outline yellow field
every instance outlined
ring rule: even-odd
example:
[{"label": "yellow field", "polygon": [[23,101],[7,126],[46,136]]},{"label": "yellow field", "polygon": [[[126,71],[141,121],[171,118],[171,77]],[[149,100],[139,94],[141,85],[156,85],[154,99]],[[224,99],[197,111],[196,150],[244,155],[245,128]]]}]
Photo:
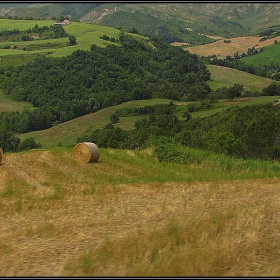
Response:
[{"label": "yellow field", "polygon": [[[223,58],[229,55],[233,55],[236,51],[240,55],[243,53],[247,53],[248,48],[254,47],[257,49],[264,47],[268,45],[274,44],[274,40],[280,40],[280,36],[273,38],[260,42],[259,41],[261,37],[257,36],[247,36],[243,37],[230,38],[231,43],[224,43],[224,39],[221,39],[215,42],[204,45],[189,47],[184,48],[188,50],[192,53],[197,54],[202,56],[217,55],[218,58]],[[173,43],[173,45],[181,45],[187,43]]]},{"label": "yellow field", "polygon": [[[143,152],[123,151],[123,161],[116,157],[116,151],[102,149],[100,160],[97,164],[78,164],[73,159],[70,151],[58,154],[47,150],[31,151],[23,153],[3,154],[3,163],[0,167],[0,212],[1,216],[0,261],[1,276],[203,276],[276,276],[280,274],[279,195],[280,178],[273,179],[209,182],[160,180],[148,183],[141,181],[128,183],[135,177],[144,178],[157,170],[163,170],[148,150]],[[168,169],[180,172],[191,173],[195,167],[170,164]],[[143,157],[149,161],[149,166],[155,166],[159,169],[152,170],[144,165],[135,166],[135,162]],[[164,177],[164,173],[159,173],[158,178]]]}]

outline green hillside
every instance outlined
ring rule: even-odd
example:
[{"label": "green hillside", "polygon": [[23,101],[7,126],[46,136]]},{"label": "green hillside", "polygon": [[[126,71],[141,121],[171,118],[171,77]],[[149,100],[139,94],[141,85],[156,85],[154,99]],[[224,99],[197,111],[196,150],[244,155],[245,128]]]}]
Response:
[{"label": "green hillside", "polygon": [[264,51],[261,53],[256,54],[258,55],[254,55],[247,57],[242,58],[241,61],[242,61],[247,64],[257,65],[259,64],[263,65],[276,64],[280,63],[280,43],[276,43],[278,44],[272,44],[268,46],[264,47]]},{"label": "green hillside", "polygon": [[[72,146],[76,144],[78,138],[86,135],[90,135],[97,129],[102,129],[110,122],[110,118],[117,110],[125,108],[133,108],[145,106],[150,106],[158,104],[166,105],[172,100],[164,99],[152,99],[150,100],[142,100],[125,102],[125,103],[100,110],[100,111],[77,118],[45,130],[31,132],[17,135],[22,141],[27,138],[33,137],[41,144],[43,148],[48,148],[55,147],[59,145],[66,146]],[[213,107],[208,109],[192,113],[192,117],[205,117],[219,112],[236,105],[240,107],[251,106],[258,104],[266,104],[278,98],[278,96],[265,96],[267,97],[262,97],[242,98],[244,99],[230,101],[226,100],[221,101]],[[149,116],[147,115],[134,115],[136,116],[121,117],[119,122],[113,126],[129,130],[134,129],[134,125],[136,121]],[[181,119],[186,106],[191,103],[174,102],[179,108],[176,115]]]},{"label": "green hillside", "polygon": [[211,74],[211,80],[206,83],[211,87],[212,91],[222,87],[227,87],[231,86],[235,83],[239,83],[244,85],[244,91],[253,91],[251,92],[259,91],[271,84],[273,80],[268,78],[261,77],[254,75],[241,71],[231,68],[221,66],[213,65],[206,65]]},{"label": "green hillside", "polygon": [[[126,102],[122,104],[103,109],[91,114],[80,117],[74,119],[45,130],[31,132],[17,135],[23,140],[26,138],[33,137],[35,138],[37,142],[40,142],[42,146],[47,148],[56,146],[60,143],[64,146],[71,146],[75,145],[77,138],[85,134],[91,134],[95,129],[102,128],[110,122],[110,116],[117,110],[121,108],[131,108],[148,105],[161,104],[167,104],[171,101],[167,99],[154,99],[150,100],[139,100]],[[124,121],[122,121],[116,126],[121,126],[125,124],[125,126],[131,129],[134,127],[134,118],[130,119],[128,124],[128,119],[124,117]]]},{"label": "green hillside", "polygon": [[[120,31],[114,28],[92,24],[76,22],[71,22],[70,24],[63,27],[68,34],[76,37],[77,44],[72,46],[67,46],[68,38],[62,38],[47,40],[37,40],[21,42],[0,42],[0,57],[7,56],[32,55],[37,54],[46,54],[53,57],[59,57],[66,56],[77,50],[90,50],[90,46],[94,44],[98,46],[104,47],[110,44],[117,44],[113,42],[101,39],[100,37],[106,34],[109,38],[117,38]],[[14,29],[25,30],[29,28],[33,28],[36,24],[40,27],[53,25],[55,21],[45,20],[12,20],[0,19],[1,28],[10,30]],[[16,49],[11,47],[7,49],[3,47],[8,46],[16,46],[20,45],[25,47],[28,50]],[[137,37],[144,38],[142,35],[132,34],[132,36]],[[51,46],[56,44],[58,46]]]},{"label": "green hillside", "polygon": [[[180,41],[184,40],[191,41],[196,44],[204,44],[210,39],[205,38],[202,34],[229,37],[244,36],[250,34],[256,34],[262,30],[279,26],[278,3],[169,3],[68,3],[24,4],[14,3],[12,4],[0,4],[0,16],[4,18],[25,19],[54,19],[63,16],[69,16],[71,20],[104,25],[108,25],[116,28],[123,27],[129,30],[135,28],[141,32],[159,35],[163,39],[167,41],[172,40],[176,40]],[[186,28],[191,28],[194,32],[194,34],[186,32]],[[132,20],[134,16],[136,20]]]},{"label": "green hillside", "polygon": [[27,102],[21,102],[15,101],[9,98],[3,94],[1,90],[0,91],[0,112],[6,112],[17,111],[21,112],[25,109],[29,109],[33,107],[33,106],[31,103]]}]

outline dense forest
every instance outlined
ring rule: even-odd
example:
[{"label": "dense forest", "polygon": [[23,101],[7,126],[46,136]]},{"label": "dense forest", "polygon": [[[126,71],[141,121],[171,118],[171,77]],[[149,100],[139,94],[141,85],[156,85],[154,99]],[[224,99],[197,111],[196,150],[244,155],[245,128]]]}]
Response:
[{"label": "dense forest", "polygon": [[0,114],[1,128],[20,133],[36,130],[45,129],[58,124],[110,106],[116,105],[126,101],[142,99],[149,99],[154,97],[178,100],[182,98],[194,101],[201,99],[208,95],[211,91],[210,87],[204,82],[211,76],[205,64],[200,60],[198,56],[185,51],[178,47],[171,46],[161,41],[154,41],[151,45],[146,42],[140,42],[132,37],[121,33],[118,39],[122,46],[109,45],[105,48],[92,45],[90,51],[77,50],[69,56],[61,58],[36,58],[33,62],[19,66],[0,69],[0,85],[3,90],[4,94],[17,101],[25,101],[30,102],[37,108],[33,110],[27,110],[21,113],[13,112]]},{"label": "dense forest", "polygon": [[[213,92],[206,83],[211,76],[206,66],[208,61],[179,47],[172,46],[158,39],[144,40],[137,39],[121,31],[118,40],[120,46],[110,45],[104,48],[92,45],[89,51],[76,50],[69,56],[58,58],[39,57],[27,64],[0,69],[0,86],[4,94],[14,100],[31,102],[35,108],[26,109],[22,112],[0,112],[0,144],[4,151],[18,151],[41,146],[32,138],[25,139],[22,143],[14,134],[45,129],[78,117],[131,100],[162,98],[181,101],[201,101],[202,106],[227,98],[231,99],[251,93],[243,93],[243,85],[237,84],[227,88],[222,88]],[[159,139],[172,139],[182,145],[243,158],[258,158],[278,161],[280,152],[280,116],[278,107],[271,104],[254,106],[243,108],[235,107],[205,118],[192,118],[191,112],[199,109],[197,104],[190,104],[183,115],[184,120],[179,120],[175,113],[176,107],[172,101],[167,105],[148,106],[124,112],[117,112],[111,116],[110,121],[103,129],[98,129],[91,135],[82,135],[77,141],[91,141],[102,147],[137,149],[153,144],[160,143]],[[146,114],[146,118],[136,121],[134,129],[129,131],[113,126],[123,114]],[[263,89],[259,95],[279,95],[280,87],[276,82]]]}]

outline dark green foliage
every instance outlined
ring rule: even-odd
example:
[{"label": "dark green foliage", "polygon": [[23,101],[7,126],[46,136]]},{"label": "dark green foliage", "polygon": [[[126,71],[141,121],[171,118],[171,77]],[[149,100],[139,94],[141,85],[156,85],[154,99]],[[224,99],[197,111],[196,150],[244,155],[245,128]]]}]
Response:
[{"label": "dark green foliage", "polygon": [[3,68],[0,74],[0,85],[4,93],[15,100],[31,102],[37,109],[21,113],[6,113],[0,114],[0,127],[21,133],[36,130],[46,129],[52,126],[101,109],[131,100],[149,99],[153,97],[167,98],[178,100],[185,98],[192,101],[200,100],[208,96],[212,90],[205,82],[210,78],[210,73],[204,63],[198,56],[185,51],[178,47],[171,46],[159,40],[153,41],[154,49],[146,43],[120,32],[119,39],[120,46],[108,45],[105,49],[92,44],[90,51],[77,50],[67,57],[55,58],[38,57],[29,63],[16,67]]},{"label": "dark green foliage", "polygon": [[278,82],[272,82],[271,84],[262,90],[262,95],[267,96],[271,96],[280,95],[280,86]]},{"label": "dark green foliage", "polygon": [[54,39],[58,38],[67,37],[68,35],[64,29],[61,25],[55,25],[38,27],[38,23],[32,28],[27,29],[29,30],[23,31],[19,31],[18,29],[10,30],[6,30],[0,31],[0,41],[33,41],[34,39],[33,35],[34,36],[38,37],[40,39]]},{"label": "dark green foliage", "polygon": [[279,156],[278,153],[280,146],[280,135],[279,108],[270,104],[264,105],[248,106],[244,108],[234,107],[211,116],[200,119],[192,119],[185,123],[185,127],[176,136],[177,141],[185,145],[196,148],[239,157],[246,158],[276,159]]},{"label": "dark green foliage", "polygon": [[31,138],[27,138],[21,142],[18,146],[18,151],[31,150],[29,149],[40,148],[41,146],[41,145],[36,143],[34,137],[29,137]]},{"label": "dark green foliage", "polygon": [[110,37],[105,34],[100,37],[100,38],[104,40],[115,42],[116,42],[116,39],[112,37]]},{"label": "dark green foliage", "polygon": [[0,129],[0,146],[3,150],[5,152],[17,152],[18,150],[18,146],[20,142],[20,140],[17,136],[16,138],[15,134],[11,131],[3,129]]},{"label": "dark green foliage", "polygon": [[[203,118],[190,118],[188,113],[185,120],[179,121],[175,114],[176,106],[171,103],[169,105],[161,106],[152,106],[148,109],[154,108],[148,117],[135,122],[135,129],[127,131],[114,127],[111,122],[103,129],[98,129],[90,136],[85,137],[86,141],[91,141],[102,147],[135,149],[144,147],[148,145],[155,145],[156,147],[164,140],[172,139],[178,144],[209,152],[209,154],[219,154],[246,159],[280,160],[280,112],[278,107],[271,104],[250,106],[243,108],[236,106],[211,116]],[[177,158],[176,161],[180,160],[181,155],[172,153],[172,159]],[[116,115],[123,112],[119,111]]]},{"label": "dark green foliage", "polygon": [[76,37],[72,35],[70,35],[69,38],[69,43],[72,45],[76,45],[77,44],[76,39]]},{"label": "dark green foliage", "polygon": [[229,99],[233,99],[241,96],[242,93],[244,89],[244,86],[241,84],[235,83],[233,86],[228,88],[228,91],[227,96]]},{"label": "dark green foliage", "polygon": [[119,117],[115,112],[114,114],[110,116],[110,119],[111,123],[115,124],[116,123],[119,121]]},{"label": "dark green foliage", "polygon": [[191,113],[187,110],[183,115],[182,117],[186,119],[186,120],[190,120],[192,117]]},{"label": "dark green foliage", "polygon": [[[269,29],[262,31],[259,33],[259,36],[262,37],[260,41],[263,41],[267,39],[273,38],[280,35],[280,31],[272,29],[273,28],[269,28]],[[276,39],[275,41],[277,41]]]},{"label": "dark green foliage", "polygon": [[123,11],[117,11],[102,17],[98,24],[109,26],[116,28],[120,28],[129,32],[141,34],[150,38],[157,38],[167,43],[178,42],[187,42],[191,45],[207,44],[208,43],[216,41],[204,35],[200,35],[195,32],[189,31],[184,28],[185,23],[177,18],[173,17],[169,17],[168,20],[164,20],[149,14],[142,13],[138,11],[132,13]]}]

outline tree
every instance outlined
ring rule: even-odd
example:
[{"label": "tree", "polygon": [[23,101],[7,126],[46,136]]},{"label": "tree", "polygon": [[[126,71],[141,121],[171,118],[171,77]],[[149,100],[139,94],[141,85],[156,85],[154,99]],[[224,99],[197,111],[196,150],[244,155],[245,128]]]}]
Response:
[{"label": "tree", "polygon": [[243,90],[244,86],[241,84],[235,83],[233,86],[228,89],[228,97],[229,99],[233,99],[237,97],[240,97],[244,89]]},{"label": "tree", "polygon": [[40,148],[41,146],[41,144],[36,144],[34,137],[29,137],[31,138],[27,138],[21,142],[18,146],[18,151],[28,150],[36,148]]},{"label": "tree", "polygon": [[20,140],[18,137],[17,138],[13,132],[8,130],[7,130],[4,129],[0,130],[0,146],[3,150],[5,152],[17,152],[18,150],[18,146],[20,142]]},{"label": "tree", "polygon": [[274,81],[271,84],[262,90],[262,94],[266,96],[272,96],[279,95],[280,91],[280,86],[278,82]]},{"label": "tree", "polygon": [[110,116],[110,120],[112,124],[113,122],[113,124],[119,122],[119,117],[117,113],[114,113],[114,114]]},{"label": "tree", "polygon": [[187,110],[183,115],[182,117],[186,119],[187,121],[191,119],[192,117],[192,116],[189,110]]},{"label": "tree", "polygon": [[76,37],[72,35],[69,35],[69,43],[72,45],[76,45],[77,44],[76,39]]}]

